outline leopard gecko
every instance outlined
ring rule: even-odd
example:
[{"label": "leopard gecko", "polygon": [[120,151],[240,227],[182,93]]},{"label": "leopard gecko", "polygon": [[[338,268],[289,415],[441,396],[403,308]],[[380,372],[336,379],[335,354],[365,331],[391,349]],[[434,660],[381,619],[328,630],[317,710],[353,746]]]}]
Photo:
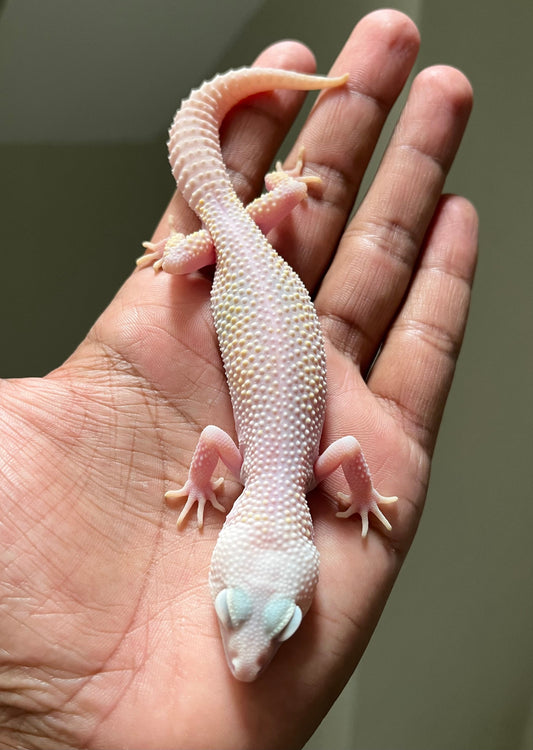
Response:
[{"label": "leopard gecko", "polygon": [[301,157],[294,169],[285,171],[280,166],[264,179],[268,192],[245,208],[236,195],[222,158],[218,129],[228,111],[247,96],[277,88],[308,90],[343,86],[349,76],[328,78],[275,69],[244,68],[221,74],[194,91],[183,101],[170,129],[169,158],[179,191],[201,220],[203,228],[187,236],[171,230],[169,237],[158,243],[145,243],[146,252],[137,263],[184,275],[216,262],[211,298],[212,313],[233,410],[238,444],[218,426],[208,425],[202,430],[184,487],[166,494],[167,499],[187,498],[178,520],[178,527],[196,503],[198,526],[202,527],[205,502],[225,511],[215,494],[222,481],[212,479],[219,458],[245,486],[227,516],[213,551],[209,581],[228,665],[238,681],[253,681],[264,670],[281,644],[296,632],[312,601],[318,579],[319,559],[305,493],[341,466],[350,492],[338,494],[349,506],[339,516],[361,515],[363,537],[368,533],[368,513],[374,513],[388,530],[391,526],[377,504],[396,501],[396,497],[384,497],[375,490],[358,441],[349,435],[334,442],[318,455],[326,403],[326,359],[321,327],[310,295],[297,274],[271,246],[265,235],[307,195],[308,185],[320,179],[304,175]]}]

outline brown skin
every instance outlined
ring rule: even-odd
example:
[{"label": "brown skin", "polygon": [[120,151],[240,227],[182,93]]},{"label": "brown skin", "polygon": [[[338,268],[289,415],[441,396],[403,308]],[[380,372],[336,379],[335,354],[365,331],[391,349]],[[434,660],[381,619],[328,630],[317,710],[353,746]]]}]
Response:
[{"label": "brown skin", "polygon": [[[329,395],[323,446],[342,435],[353,434],[360,440],[380,492],[401,497],[397,505],[386,507],[394,529],[389,536],[374,523],[365,542],[360,538],[360,520],[336,520],[331,501],[343,486],[340,475],[314,491],[310,499],[321,558],[321,576],[315,600],[298,633],[281,648],[273,663],[255,684],[238,684],[227,669],[207,584],[209,560],[223,517],[209,508],[202,534],[191,521],[177,534],[176,513],[163,504],[163,492],[182,483],[200,430],[211,421],[232,432],[233,421],[209,311],[208,277],[171,277],[147,268],[133,273],[68,362],[45,378],[1,382],[1,595],[0,746],[102,748],[284,748],[301,746],[325,714],[364,652],[414,535],[426,495],[432,451],[464,331],[476,258],[477,220],[472,206],[462,197],[441,196],[444,180],[463,134],[473,97],[464,75],[442,65],[419,73],[379,171],[356,217],[345,223],[381,128],[414,63],[419,41],[415,25],[398,11],[378,11],[360,21],[332,68],[332,74],[350,73],[349,86],[322,94],[287,162],[292,167],[300,145],[305,144],[306,173],[320,175],[324,184],[271,235],[274,246],[288,258],[313,292],[327,341]],[[224,156],[244,203],[258,194],[263,176],[303,97],[299,93],[276,92],[248,99],[228,116],[222,130]],[[296,42],[284,42],[267,49],[255,63],[313,72],[312,53]],[[197,226],[179,196],[168,207],[182,232]],[[238,488],[230,479],[219,497],[228,507]],[[165,214],[154,238],[164,237],[168,220]],[[368,377],[368,369],[381,345],[381,352]]]}]

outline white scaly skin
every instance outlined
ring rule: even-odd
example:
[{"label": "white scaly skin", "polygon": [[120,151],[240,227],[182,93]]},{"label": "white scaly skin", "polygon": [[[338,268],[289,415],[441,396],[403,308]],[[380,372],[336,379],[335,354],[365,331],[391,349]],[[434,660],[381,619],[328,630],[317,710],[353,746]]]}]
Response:
[{"label": "white scaly skin", "polygon": [[222,430],[210,425],[202,432],[184,488],[167,494],[167,498],[187,497],[178,525],[197,501],[200,526],[206,501],[223,510],[213,493],[220,483],[211,479],[219,457],[244,482],[244,489],[228,515],[213,552],[209,581],[229,666],[238,680],[253,681],[269,662],[282,641],[293,635],[309,607],[318,581],[319,554],[313,542],[312,522],[305,496],[309,488],[342,465],[351,491],[342,497],[350,503],[343,515],[362,514],[364,536],[368,527],[368,512],[373,512],[390,528],[377,503],[394,501],[375,492],[357,440],[348,436],[333,444],[319,458],[319,445],[324,419],[326,396],[326,365],[323,339],[315,308],[302,281],[266,240],[265,233],[305,196],[308,183],[317,179],[301,177],[301,160],[292,172],[278,171],[266,179],[270,192],[245,209],[234,191],[222,160],[218,131],[224,115],[240,100],[255,93],[277,88],[308,89],[342,86],[347,77],[331,79],[278,70],[242,69],[219,76],[193,92],[177,112],[170,133],[169,150],[172,169],[181,193],[202,220],[203,230],[187,237],[173,232],[168,240],[157,245],[145,244],[151,252],[140,259],[140,266],[155,261],[155,267],[176,273],[189,272],[217,259],[211,298],[213,316],[234,413],[239,448]]}]

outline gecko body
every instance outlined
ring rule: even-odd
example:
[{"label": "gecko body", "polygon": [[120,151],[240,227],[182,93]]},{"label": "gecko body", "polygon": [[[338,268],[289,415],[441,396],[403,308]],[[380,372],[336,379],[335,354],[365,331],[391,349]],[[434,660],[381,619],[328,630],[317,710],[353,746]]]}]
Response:
[{"label": "gecko body", "polygon": [[177,112],[170,131],[169,156],[178,189],[202,221],[202,230],[186,237],[174,231],[163,243],[145,245],[150,252],[139,261],[175,273],[187,273],[217,259],[210,303],[234,414],[238,448],[228,435],[212,424],[203,430],[191,462],[188,480],[181,489],[167,493],[168,499],[187,497],[178,525],[196,502],[200,526],[206,501],[223,510],[214,493],[220,482],[211,478],[220,458],[245,486],[226,519],[213,552],[209,580],[228,664],[238,680],[253,681],[271,660],[279,645],[297,630],[312,601],[318,579],[319,555],[313,541],[312,521],[306,500],[306,491],[341,466],[349,483],[348,509],[340,515],[362,514],[364,536],[368,527],[368,512],[373,512],[390,528],[377,503],[396,499],[383,497],[373,489],[366,463],[355,438],[341,438],[318,456],[326,403],[326,363],[323,339],[316,311],[302,280],[269,244],[265,234],[305,197],[311,178],[302,176],[302,163],[287,173],[280,169],[265,179],[270,192],[245,208],[236,195],[223,162],[218,133],[223,117],[237,102],[254,93],[278,88],[309,89],[342,86],[347,77],[329,79],[279,70],[242,69],[221,75],[194,91]]}]

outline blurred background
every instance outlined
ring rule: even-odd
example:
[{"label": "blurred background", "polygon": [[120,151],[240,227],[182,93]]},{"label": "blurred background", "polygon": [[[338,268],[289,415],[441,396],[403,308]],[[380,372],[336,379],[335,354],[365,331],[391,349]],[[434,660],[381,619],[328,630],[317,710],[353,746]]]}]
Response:
[{"label": "blurred background", "polygon": [[[426,511],[415,543],[373,639],[353,679],[307,747],[364,750],[533,749],[533,459],[532,347],[533,333],[532,232],[533,4],[528,0],[406,0],[392,5],[410,15],[422,31],[422,46],[416,70],[437,62],[458,66],[473,82],[476,107],[446,189],[470,197],[481,216],[481,254],[468,329],[436,452]],[[182,96],[215,72],[249,63],[270,42],[289,37],[301,39],[315,51],[319,71],[325,73],[357,20],[380,5],[369,1],[245,0],[15,0],[0,3],[0,209],[2,256],[0,297],[1,377],[42,375],[65,360],[130,271],[143,239],[149,238],[173,189],[165,149],[166,129]],[[392,124],[382,137],[382,148],[390,135]]]}]

